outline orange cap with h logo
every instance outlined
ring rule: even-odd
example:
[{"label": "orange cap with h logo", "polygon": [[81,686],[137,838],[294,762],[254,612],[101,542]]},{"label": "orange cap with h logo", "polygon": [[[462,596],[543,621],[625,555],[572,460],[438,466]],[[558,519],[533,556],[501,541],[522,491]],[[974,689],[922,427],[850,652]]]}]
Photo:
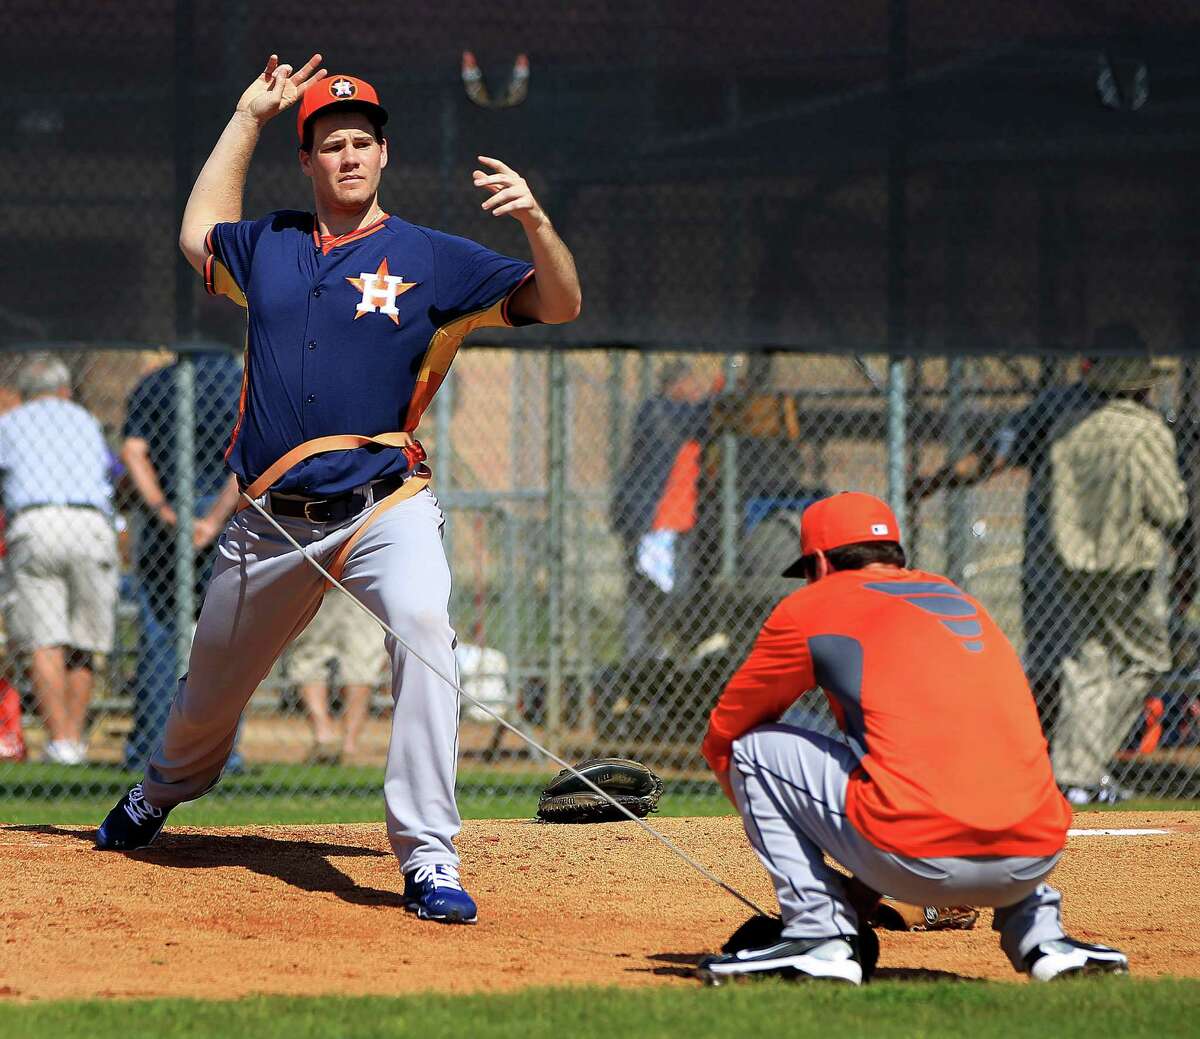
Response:
[{"label": "orange cap with h logo", "polygon": [[297,130],[299,138],[303,143],[305,123],[326,107],[338,104],[352,104],[369,107],[375,110],[381,126],[387,123],[388,114],[380,103],[375,88],[364,80],[348,75],[328,76],[314,84],[304,93],[297,111]]}]

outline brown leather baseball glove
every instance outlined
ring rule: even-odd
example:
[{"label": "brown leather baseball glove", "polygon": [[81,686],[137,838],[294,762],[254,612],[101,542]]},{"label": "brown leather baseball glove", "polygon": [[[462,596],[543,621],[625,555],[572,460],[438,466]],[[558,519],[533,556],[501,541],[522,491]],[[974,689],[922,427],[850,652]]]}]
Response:
[{"label": "brown leather baseball glove", "polygon": [[874,926],[890,930],[915,931],[929,931],[963,929],[972,929],[979,916],[978,910],[970,906],[947,907],[918,906],[902,902],[890,897],[883,897],[854,876],[843,878],[847,897],[861,919]]},{"label": "brown leather baseball glove", "polygon": [[871,920],[874,925],[890,930],[919,931],[968,930],[973,928],[979,916],[979,910],[969,906],[939,907],[913,905],[890,898],[882,898]]}]

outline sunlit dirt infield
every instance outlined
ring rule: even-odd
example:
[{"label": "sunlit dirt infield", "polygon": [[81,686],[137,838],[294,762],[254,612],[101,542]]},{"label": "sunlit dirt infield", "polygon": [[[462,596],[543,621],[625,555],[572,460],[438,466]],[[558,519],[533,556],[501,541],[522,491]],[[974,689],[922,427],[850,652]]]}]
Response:
[{"label": "sunlit dirt infield", "polygon": [[[554,984],[696,985],[690,970],[701,954],[714,950],[747,914],[739,903],[688,868],[631,823],[552,827],[526,821],[471,821],[461,836],[465,880],[480,904],[480,923],[468,928],[421,923],[401,908],[401,881],[381,825],[294,826],[218,829],[168,828],[153,849],[130,856],[93,851],[91,827],[0,826],[0,997],[20,1000],[77,997],[235,997],[251,993],[398,994],[422,990],[491,991]],[[1074,835],[1053,880],[1064,892],[1066,928],[1077,937],[1122,946],[1138,975],[1200,976],[1200,813],[1080,813],[1073,824],[1079,829],[1166,828],[1166,834],[1124,836]],[[999,951],[988,912],[972,932],[881,934],[880,979],[948,976],[1018,980]],[[658,820],[654,825],[763,906],[774,908],[773,894],[734,817]]]}]

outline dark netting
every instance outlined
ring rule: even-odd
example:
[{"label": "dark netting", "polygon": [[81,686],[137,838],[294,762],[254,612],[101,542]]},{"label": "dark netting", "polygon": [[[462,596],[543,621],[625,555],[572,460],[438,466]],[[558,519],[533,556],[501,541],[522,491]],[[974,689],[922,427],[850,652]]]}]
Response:
[{"label": "dark netting", "polygon": [[[272,49],[297,63],[321,48],[331,69],[358,72],[375,82],[391,112],[392,163],[384,203],[405,217],[520,251],[518,228],[480,215],[469,178],[476,153],[498,154],[529,175],[579,259],[588,292],[584,317],[567,328],[525,332],[514,343],[622,344],[690,349],[776,347],[839,352],[896,349],[967,352],[1071,350],[1103,319],[1134,311],[1156,343],[1189,345],[1196,133],[1200,15],[1186,3],[1025,4],[990,12],[926,3],[823,4],[753,3],[664,2],[620,10],[527,4],[520,19],[499,16],[486,4],[411,5],[381,25],[377,7],[360,1],[298,11],[251,3],[45,5],[8,0],[5,58],[11,84],[0,104],[7,127],[5,208],[8,263],[0,292],[4,338],[162,340],[189,326],[190,301],[176,309],[174,229],[181,198],[245,84]],[[309,205],[288,118],[266,131],[250,180],[246,213]],[[469,100],[458,72],[463,50],[476,54],[491,105],[504,105],[517,54],[531,59],[527,98],[515,106],[485,108]]]}]

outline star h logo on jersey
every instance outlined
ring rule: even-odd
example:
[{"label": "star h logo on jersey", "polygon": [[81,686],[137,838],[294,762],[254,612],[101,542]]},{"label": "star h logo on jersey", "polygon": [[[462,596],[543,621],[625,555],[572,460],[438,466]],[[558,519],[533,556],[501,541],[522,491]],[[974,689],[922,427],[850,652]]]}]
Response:
[{"label": "star h logo on jersey", "polygon": [[418,283],[408,283],[398,276],[394,276],[389,273],[387,257],[385,257],[375,272],[364,272],[357,278],[345,278],[349,283],[362,292],[362,298],[356,307],[354,321],[369,313],[377,312],[387,315],[395,324],[399,325],[399,312],[396,306],[396,298],[413,287]]},{"label": "star h logo on jersey", "polygon": [[341,99],[348,99],[353,98],[357,91],[356,85],[348,79],[343,78],[339,78],[331,82],[330,87],[330,93],[333,97]]}]

